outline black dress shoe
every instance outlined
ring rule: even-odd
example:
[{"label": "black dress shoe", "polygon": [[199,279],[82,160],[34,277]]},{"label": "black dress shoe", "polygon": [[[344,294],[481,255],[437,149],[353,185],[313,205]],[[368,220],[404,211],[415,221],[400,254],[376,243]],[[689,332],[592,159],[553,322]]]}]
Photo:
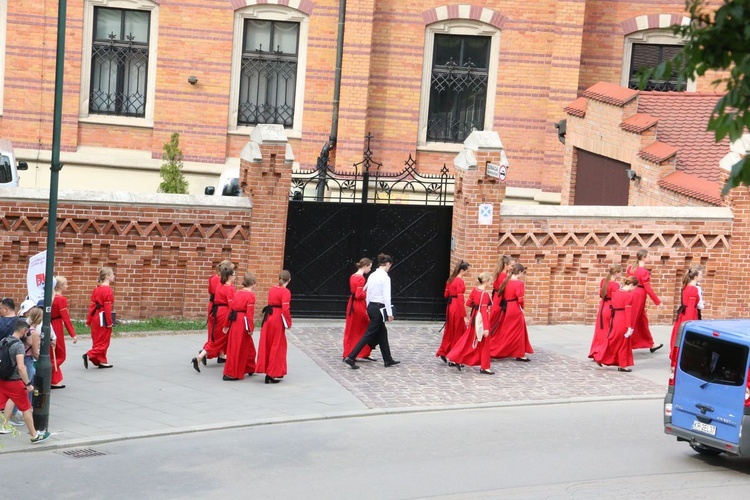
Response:
[{"label": "black dress shoe", "polygon": [[198,359],[196,358],[192,358],[191,362],[194,369],[199,373],[200,373],[200,369]]},{"label": "black dress shoe", "polygon": [[[202,363],[205,367],[207,364],[207,356],[204,356],[201,360]],[[200,352],[198,354],[200,355],[202,351],[198,351]]]},{"label": "black dress shoe", "polygon": [[518,357],[514,359],[517,361],[526,362],[530,362],[531,360],[529,358],[523,357]]},{"label": "black dress shoe", "polygon": [[97,366],[100,369],[113,368],[113,365],[109,364],[106,364],[102,363]]},{"label": "black dress shoe", "polygon": [[652,347],[649,349],[652,354],[663,347],[663,344],[659,344],[658,346]]},{"label": "black dress shoe", "polygon": [[353,369],[359,369],[359,366],[357,366],[355,360],[349,357],[345,357],[344,359],[343,357],[343,362],[350,366]]},{"label": "black dress shoe", "polygon": [[273,378],[267,375],[265,377],[265,384],[270,384],[268,383],[275,384],[280,382],[280,380]]},{"label": "black dress shoe", "polygon": [[445,363],[447,363],[448,362],[446,357],[441,355],[442,356],[439,356],[441,360]]},{"label": "black dress shoe", "polygon": [[494,375],[495,373],[494,371],[488,370],[480,369],[480,373],[483,374],[490,375]]},{"label": "black dress shoe", "polygon": [[226,363],[226,358],[217,357],[217,364],[222,364]]},{"label": "black dress shoe", "polygon": [[66,385],[62,384],[60,385],[51,385],[50,388],[54,390],[55,389],[62,389],[66,387]]},{"label": "black dress shoe", "polygon": [[618,372],[632,372],[632,369],[628,368],[626,368],[618,367]]},{"label": "black dress shoe", "polygon": [[232,377],[225,375],[223,375],[223,380],[226,381],[237,381],[240,379]]},{"label": "black dress shoe", "polygon": [[392,360],[390,361],[388,361],[384,362],[384,366],[387,367],[393,366],[401,363],[399,362],[401,361]]},{"label": "black dress shoe", "polygon": [[88,357],[86,353],[85,352],[82,356],[83,362],[85,369],[88,369],[89,365],[89,362]]}]

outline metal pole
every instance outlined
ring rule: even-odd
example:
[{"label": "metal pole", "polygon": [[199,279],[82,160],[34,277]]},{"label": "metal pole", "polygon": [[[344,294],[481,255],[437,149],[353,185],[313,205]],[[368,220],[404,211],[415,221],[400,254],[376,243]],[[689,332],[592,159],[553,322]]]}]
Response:
[{"label": "metal pole", "polygon": [[[52,368],[50,363],[51,315],[55,251],[59,173],[62,166],[60,162],[61,129],[65,44],[66,0],[58,0],[58,20],[53,122],[49,207],[46,262],[44,294],[44,309],[42,330],[43,334],[34,382],[33,413],[34,425],[37,430],[48,430],[51,378]],[[62,335],[63,331],[56,334]]]}]

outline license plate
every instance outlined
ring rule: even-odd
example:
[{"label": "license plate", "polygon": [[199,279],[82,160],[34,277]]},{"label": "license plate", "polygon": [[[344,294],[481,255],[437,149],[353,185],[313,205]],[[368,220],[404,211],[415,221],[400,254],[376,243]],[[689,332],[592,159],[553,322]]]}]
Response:
[{"label": "license plate", "polygon": [[694,421],[692,425],[692,429],[705,433],[714,437],[716,433],[716,426],[711,425],[703,423],[698,421]]}]

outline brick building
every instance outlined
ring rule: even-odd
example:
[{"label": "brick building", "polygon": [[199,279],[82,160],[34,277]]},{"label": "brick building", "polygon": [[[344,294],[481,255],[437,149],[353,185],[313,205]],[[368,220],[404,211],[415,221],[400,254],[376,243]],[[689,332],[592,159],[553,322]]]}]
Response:
[{"label": "brick building", "polygon": [[[680,42],[664,27],[685,22],[683,0],[599,0],[479,1],[469,4],[406,0],[348,0],[347,7],[336,169],[345,169],[361,159],[364,136],[371,131],[374,155],[390,171],[400,170],[411,152],[422,172],[436,172],[455,157],[472,128],[497,131],[511,164],[507,197],[557,204],[566,186],[562,166],[566,149],[558,141],[554,124],[565,116],[561,109],[598,81],[630,85],[632,68],[668,58]],[[284,124],[299,167],[312,167],[330,131],[339,1],[331,0],[68,0],[62,143],[62,188],[113,189],[147,192],[156,191],[162,147],[172,133],[179,131],[191,193],[199,193],[227,167],[238,167],[240,153],[256,123]],[[13,140],[19,157],[30,162],[30,171],[22,175],[22,187],[45,187],[51,142],[57,3],[28,0],[0,0],[0,137]],[[707,91],[713,76],[687,84],[687,91]],[[657,90],[673,88],[674,82],[653,82]]]}]

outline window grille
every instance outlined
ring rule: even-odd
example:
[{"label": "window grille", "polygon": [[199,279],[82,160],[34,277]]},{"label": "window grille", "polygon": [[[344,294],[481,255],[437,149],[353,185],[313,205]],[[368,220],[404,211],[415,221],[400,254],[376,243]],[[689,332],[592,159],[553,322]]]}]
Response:
[{"label": "window grille", "polygon": [[240,76],[240,88],[238,118],[238,125],[253,125],[261,123],[272,124],[280,124],[286,127],[293,127],[298,61],[299,23],[248,19],[244,22],[243,49]]},{"label": "window grille", "polygon": [[91,88],[89,99],[89,113],[122,116],[145,117],[147,75],[149,52],[150,12],[98,7],[94,11],[94,32],[92,50]]},{"label": "window grille", "polygon": [[[630,74],[628,83],[628,87],[632,89],[638,89],[639,79],[637,73],[643,69],[652,68],[675,57],[676,54],[682,49],[682,45],[639,44],[634,43],[632,47],[630,69]],[[665,80],[658,80],[650,79],[643,90],[656,91],[682,91],[686,90],[686,82],[679,80],[676,69],[673,71],[669,78]]]},{"label": "window grille", "polygon": [[427,126],[427,140],[442,142],[463,142],[473,130],[483,130],[486,110],[489,59],[491,38],[480,36],[467,36],[435,34],[430,89],[430,97]]}]

